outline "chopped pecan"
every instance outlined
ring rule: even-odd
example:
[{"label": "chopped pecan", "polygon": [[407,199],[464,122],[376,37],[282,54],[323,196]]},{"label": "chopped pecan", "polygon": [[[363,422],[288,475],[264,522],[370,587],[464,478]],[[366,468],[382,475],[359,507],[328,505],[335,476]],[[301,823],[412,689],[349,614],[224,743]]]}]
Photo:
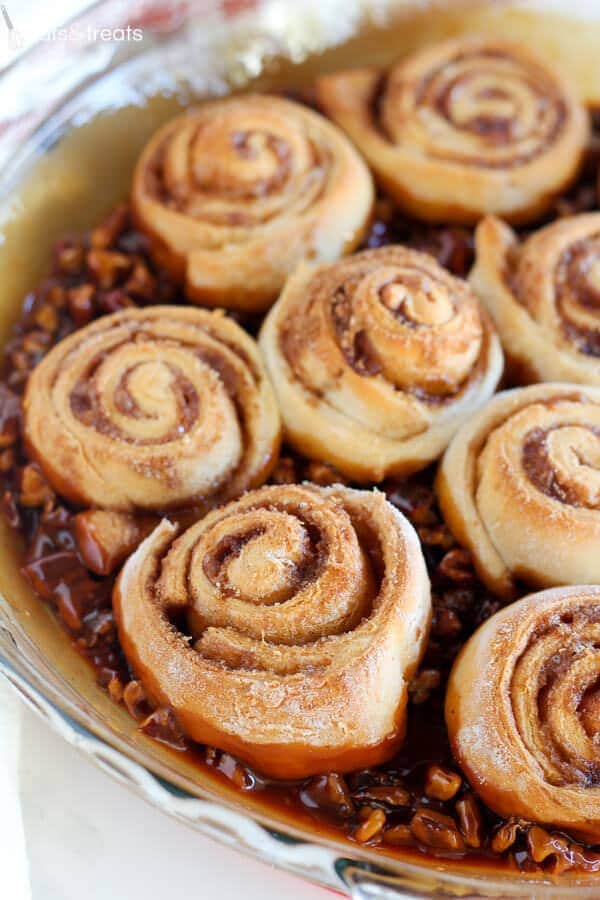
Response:
[{"label": "chopped pecan", "polygon": [[452,799],[458,792],[462,784],[462,777],[453,771],[438,765],[431,765],[427,768],[425,783],[425,793],[428,797],[442,801],[446,801]]},{"label": "chopped pecan", "polygon": [[564,836],[557,834],[551,834],[539,826],[533,825],[527,832],[527,846],[532,859],[539,864],[544,864],[544,869],[556,875],[573,867],[575,861],[570,841]]},{"label": "chopped pecan", "polygon": [[123,290],[130,296],[143,301],[152,301],[156,293],[156,280],[145,264],[139,261],[134,264],[133,269],[127,280],[123,286]]},{"label": "chopped pecan", "polygon": [[455,611],[444,607],[435,607],[432,623],[432,631],[436,636],[444,638],[450,638],[458,635],[461,631],[463,626],[459,617]]},{"label": "chopped pecan", "polygon": [[444,550],[449,550],[454,544],[454,538],[445,525],[440,524],[432,527],[428,526],[421,526],[417,527],[417,531],[423,544],[431,546],[439,547]]},{"label": "chopped pecan", "polygon": [[345,780],[343,776],[337,773],[331,773],[327,775],[315,776],[307,781],[301,790],[301,798],[305,805],[311,808],[319,808],[324,809],[342,818],[346,818],[352,815],[354,811],[354,805]]},{"label": "chopped pecan", "polygon": [[26,555],[27,562],[39,559],[44,556],[48,556],[60,550],[74,551],[76,546],[70,529],[71,515],[68,510],[60,506],[55,506],[51,511],[45,510],[39,518],[39,522],[29,544]]},{"label": "chopped pecan", "polygon": [[250,790],[255,784],[255,780],[252,774],[233,757],[226,753],[221,753],[218,760],[217,765],[218,770],[234,783],[237,788],[241,790]]},{"label": "chopped pecan", "polygon": [[102,313],[113,313],[125,308],[135,306],[133,299],[121,288],[116,288],[109,291],[102,291],[97,294],[97,303]]},{"label": "chopped pecan", "polygon": [[118,676],[113,676],[110,680],[108,684],[108,692],[112,700],[118,703],[122,702],[123,696],[123,684]]},{"label": "chopped pecan", "polygon": [[15,464],[16,460],[16,454],[13,448],[9,448],[0,452],[0,473],[5,474],[11,470]]},{"label": "chopped pecan", "polygon": [[410,793],[405,788],[400,785],[380,785],[360,789],[353,794],[354,800],[381,803],[391,807],[402,807],[409,806],[411,801]]},{"label": "chopped pecan", "polygon": [[158,518],[151,516],[137,516],[102,510],[88,510],[76,515],[73,520],[73,533],[82,559],[87,568],[99,575],[107,575],[114,571],[118,566],[141,542],[153,529],[158,522]]},{"label": "chopped pecan", "polygon": [[439,520],[433,508],[434,496],[431,486],[420,482],[406,481],[408,482],[391,482],[386,485],[385,489],[388,500],[410,519],[414,525],[437,525]]},{"label": "chopped pecan", "polygon": [[304,474],[305,479],[318,485],[326,487],[335,484],[347,484],[347,480],[334,467],[322,462],[312,461],[307,464]]},{"label": "chopped pecan", "polygon": [[474,258],[474,246],[473,233],[466,228],[457,226],[430,228],[425,231],[422,238],[416,242],[417,249],[421,249],[433,255],[441,265],[457,275],[465,277],[472,265]]},{"label": "chopped pecan", "polygon": [[95,249],[106,249],[114,245],[121,234],[127,226],[129,221],[129,209],[127,204],[123,203],[114,208],[108,215],[101,224],[92,231],[90,237],[90,244]]},{"label": "chopped pecan", "polygon": [[438,567],[438,572],[443,576],[456,583],[461,584],[473,582],[475,575],[471,556],[468,550],[460,547],[453,547],[443,557]]},{"label": "chopped pecan", "polygon": [[432,848],[449,851],[459,851],[464,850],[465,844],[456,824],[451,817],[427,808],[418,808],[412,818],[410,824],[413,836],[421,843]]},{"label": "chopped pecan", "polygon": [[595,210],[597,205],[597,192],[594,185],[585,185],[576,186],[574,191],[569,195],[561,197],[556,201],[554,209],[555,215],[559,218],[570,216],[590,211]]},{"label": "chopped pecan", "polygon": [[129,273],[132,265],[131,258],[119,252],[100,249],[92,249],[87,254],[86,259],[87,267],[95,281],[102,289],[107,290],[113,288],[122,277]]},{"label": "chopped pecan", "polygon": [[217,766],[221,756],[221,752],[216,748],[207,746],[204,752],[204,757],[206,764],[213,767]]},{"label": "chopped pecan", "polygon": [[500,854],[509,849],[516,841],[517,837],[528,829],[528,823],[521,819],[517,818],[511,818],[498,827],[494,833],[490,845],[493,852]]},{"label": "chopped pecan", "polygon": [[65,240],[56,243],[54,252],[56,269],[61,273],[72,275],[80,273],[83,267],[85,256],[84,248],[82,244],[76,241]]},{"label": "chopped pecan", "polygon": [[271,476],[272,483],[277,484],[292,484],[298,481],[298,477],[294,460],[290,457],[282,456],[278,461],[276,466]]},{"label": "chopped pecan", "polygon": [[59,616],[72,632],[79,634],[83,626],[83,620],[93,606],[98,585],[90,579],[75,553],[71,551],[60,551],[32,561],[23,567],[22,572],[28,578],[34,589],[43,599],[51,601],[55,604]]},{"label": "chopped pecan", "polygon": [[441,673],[436,669],[422,669],[416,675],[409,686],[409,693],[412,703],[419,705],[427,702],[432,692],[438,688],[441,682]]},{"label": "chopped pecan", "polygon": [[97,646],[102,639],[116,632],[116,625],[112,609],[101,609],[93,612],[90,616],[86,617],[85,640],[85,644],[88,649]]},{"label": "chopped pecan", "polygon": [[59,317],[57,311],[56,306],[49,303],[41,305],[39,309],[35,313],[35,323],[45,332],[52,334],[58,329],[59,321]]},{"label": "chopped pecan", "polygon": [[456,802],[455,808],[458,822],[461,832],[467,845],[472,848],[477,848],[481,847],[483,840],[483,822],[480,809],[479,804],[473,793],[467,792],[460,798]]},{"label": "chopped pecan", "polygon": [[169,707],[161,707],[155,710],[140,723],[139,730],[150,737],[175,749],[184,751],[187,747],[185,737],[177,721],[173,710]]},{"label": "chopped pecan", "polygon": [[123,701],[128,711],[132,717],[139,721],[143,721],[149,716],[152,711],[145,691],[141,683],[136,680],[131,680],[125,687],[123,691]]},{"label": "chopped pecan", "polygon": [[359,843],[365,843],[372,840],[380,835],[386,823],[387,819],[385,812],[381,809],[369,809],[365,815],[364,820],[354,831],[353,836]]},{"label": "chopped pecan", "polygon": [[20,348],[13,351],[10,355],[10,362],[13,368],[19,372],[23,372],[28,374],[31,367],[30,361],[27,353],[21,348]]},{"label": "chopped pecan", "polygon": [[54,284],[48,287],[44,294],[45,300],[57,309],[62,309],[66,306],[67,300],[66,290],[62,285]]},{"label": "chopped pecan", "polygon": [[50,344],[51,336],[49,332],[41,330],[30,331],[23,339],[22,344],[22,349],[31,357],[36,357],[33,361],[34,366]]},{"label": "chopped pecan", "polygon": [[22,506],[29,507],[39,507],[53,502],[55,498],[54,492],[46,481],[39,468],[36,463],[29,463],[21,470],[19,482],[20,492],[19,497],[19,501]]},{"label": "chopped pecan", "polygon": [[389,827],[384,831],[384,841],[394,846],[403,846],[413,844],[413,836],[410,826],[406,824],[400,824],[395,826]]},{"label": "chopped pecan", "polygon": [[89,323],[94,316],[95,310],[94,296],[95,294],[95,287],[89,283],[85,283],[72,288],[68,292],[68,304],[69,312],[76,326],[81,327]]}]

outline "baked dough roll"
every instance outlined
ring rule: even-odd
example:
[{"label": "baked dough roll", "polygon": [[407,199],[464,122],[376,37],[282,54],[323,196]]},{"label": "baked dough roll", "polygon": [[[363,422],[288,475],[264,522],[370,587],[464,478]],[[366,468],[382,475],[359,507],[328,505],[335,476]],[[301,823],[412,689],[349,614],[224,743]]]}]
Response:
[{"label": "baked dough roll", "polygon": [[487,38],[457,38],[416,51],[384,73],[374,68],[356,69],[323,77],[318,84],[318,97],[323,110],[344,129],[364,155],[386,191],[410,214],[429,221],[475,223],[484,213],[495,213],[517,223],[533,220],[545,211],[576,175],[590,134],[587,112],[569,84],[557,70],[556,62],[543,62],[525,46]]},{"label": "baked dough roll", "polygon": [[38,365],[30,376],[24,398],[24,436],[26,447],[56,491],[75,503],[125,512],[213,506],[263,483],[276,463],[280,439],[280,421],[276,402],[254,342],[239,326],[221,312],[171,306],[156,306],[143,309],[129,309],[101,318],[58,343]]},{"label": "baked dough roll", "polygon": [[590,213],[560,219],[536,232],[521,243],[511,229],[497,218],[489,217],[482,221],[476,232],[476,262],[470,277],[470,283],[493,317],[502,342],[513,379],[520,381],[563,381],[600,385],[600,213]]},{"label": "baked dough roll", "polygon": [[600,752],[597,739],[600,727],[600,587],[575,586],[556,588],[527,596],[493,615],[478,629],[463,648],[453,668],[447,687],[446,718],[453,753],[475,790],[489,807],[503,817],[517,816],[565,830],[584,841],[600,842]]},{"label": "baked dough roll", "polygon": [[517,580],[539,587],[568,584],[600,583],[600,388],[557,383],[549,383],[499,393],[457,433],[443,458],[436,483],[441,511],[457,539],[470,550],[479,575],[492,591],[510,599],[517,594]]},{"label": "baked dough roll", "polygon": [[263,311],[275,300],[289,273],[303,259],[330,261],[355,248],[361,240],[371,214],[374,196],[370,172],[343,133],[320,115],[295,102],[272,96],[247,95],[208,102],[172,120],[152,138],[139,159],[134,176],[132,199],[135,221],[149,237],[156,260],[184,285],[188,297],[204,305],[221,306],[244,311]]},{"label": "baked dough roll", "polygon": [[[408,684],[425,648],[430,617],[429,584],[420,545],[411,524],[377,492],[356,491],[348,488],[288,485],[264,487],[212,513],[177,537],[175,527],[165,519],[129,559],[122,571],[113,597],[121,644],[133,669],[155,701],[171,706],[184,730],[193,740],[229,751],[261,771],[276,778],[299,778],[317,773],[350,770],[379,763],[393,754],[404,736]],[[188,622],[184,634],[173,626],[173,620]]]},{"label": "baked dough roll", "polygon": [[441,268],[430,256],[399,246],[365,251],[328,266],[299,268],[287,283],[281,297],[267,317],[258,341],[279,400],[287,439],[302,454],[331,463],[347,477],[362,482],[379,481],[388,475],[404,475],[424,467],[441,454],[457,428],[492,395],[503,368],[500,344],[489,319],[466,283]]}]

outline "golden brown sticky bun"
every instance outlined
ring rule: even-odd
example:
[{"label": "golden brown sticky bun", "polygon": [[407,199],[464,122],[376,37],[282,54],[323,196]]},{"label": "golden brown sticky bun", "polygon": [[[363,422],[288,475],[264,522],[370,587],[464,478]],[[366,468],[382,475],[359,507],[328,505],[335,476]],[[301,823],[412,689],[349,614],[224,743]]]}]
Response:
[{"label": "golden brown sticky bun", "polygon": [[600,385],[600,213],[591,213],[561,219],[538,231],[521,243],[511,229],[498,219],[489,216],[479,226],[476,233],[477,259],[470,277],[470,283],[493,317],[502,341],[513,379],[521,381],[565,381]]},{"label": "golden brown sticky bun", "polygon": [[331,463],[347,476],[358,481],[378,481],[387,476],[407,474],[424,467],[439,456],[460,424],[491,396],[502,372],[501,346],[488,317],[466,283],[441,268],[430,256],[397,245],[355,254],[327,267],[300,267],[288,281],[281,296],[263,324],[259,344],[278,397],[288,441],[303,454]]},{"label": "golden brown sticky bun", "polygon": [[280,423],[274,395],[263,369],[255,343],[238,325],[221,313],[173,306],[158,306],[141,309],[129,309],[102,318],[64,339],[47,354],[30,376],[24,398],[24,437],[29,454],[37,461],[55,490],[75,503],[126,512],[215,505],[265,481],[276,461],[280,437]]},{"label": "golden brown sticky bun", "polygon": [[358,245],[367,226],[373,203],[373,185],[368,169],[342,132],[320,115],[297,103],[273,96],[251,95],[211,101],[172,120],[153,137],[140,157],[134,177],[132,202],[137,225],[149,235],[156,260],[184,284],[188,297],[203,304],[249,311],[264,310],[275,300],[291,270],[303,259],[331,261]]},{"label": "golden brown sticky bun", "polygon": [[508,598],[516,596],[515,578],[539,587],[567,584],[600,583],[600,388],[569,384],[549,383],[499,393],[457,433],[442,460],[437,483],[440,506],[447,523],[459,541],[471,551],[479,575],[490,589]]},{"label": "golden brown sticky bun", "polygon": [[597,739],[600,728],[600,587],[579,586],[556,588],[528,596],[496,613],[477,630],[461,651],[449,678],[446,701],[446,720],[454,755],[471,783],[487,805],[503,817],[517,816],[567,830],[584,841],[600,842],[600,752]]},{"label": "golden brown sticky bun", "polygon": [[495,213],[517,223],[538,217],[576,175],[588,137],[589,125],[586,111],[566,80],[557,72],[554,59],[550,64],[537,58],[525,46],[487,38],[459,38],[418,50],[385,73],[370,67],[324,76],[317,85],[321,108],[343,128],[361,150],[383,186],[403,208],[416,217],[428,220],[474,223],[485,213]]},{"label": "golden brown sticky bun", "polygon": [[[123,568],[113,596],[121,643],[128,660],[147,691],[158,702],[170,705],[190,738],[232,752],[262,772],[277,778],[298,778],[316,773],[347,770],[379,763],[393,754],[404,735],[408,683],[418,664],[427,639],[430,614],[429,584],[418,539],[409,522],[378,493],[344,488],[289,485],[264,487],[210,514],[179,536],[166,519],[143,543]],[[186,621],[184,634],[170,623]]]}]

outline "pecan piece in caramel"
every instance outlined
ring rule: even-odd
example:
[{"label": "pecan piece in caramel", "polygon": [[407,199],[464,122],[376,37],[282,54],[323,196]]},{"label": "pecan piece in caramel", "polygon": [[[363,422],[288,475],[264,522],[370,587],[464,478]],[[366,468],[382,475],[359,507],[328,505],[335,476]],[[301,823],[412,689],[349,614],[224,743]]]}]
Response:
[{"label": "pecan piece in caramel", "polygon": [[30,463],[21,470],[20,477],[20,490],[19,501],[22,506],[31,508],[40,507],[53,502],[55,495],[42,474],[38,466],[34,463]]},{"label": "pecan piece in caramel", "polygon": [[123,560],[133,552],[139,544],[153,529],[159,520],[155,516],[136,516],[103,510],[88,510],[76,515],[73,520],[73,531],[82,560],[88,569],[99,575],[107,575],[114,571]]},{"label": "pecan piece in caramel", "polygon": [[379,836],[386,823],[386,815],[384,811],[380,809],[371,809],[365,807],[366,812],[364,820],[357,828],[354,833],[354,837],[358,842],[363,843],[370,841]]},{"label": "pecan piece in caramel", "polygon": [[453,798],[458,792],[462,783],[462,779],[457,773],[438,765],[432,765],[427,768],[425,787],[425,793],[428,797],[442,801],[446,801]]},{"label": "pecan piece in caramel", "polygon": [[466,846],[455,822],[451,817],[426,808],[418,808],[411,820],[410,826],[414,837],[420,842],[431,848],[449,851],[462,851]]}]

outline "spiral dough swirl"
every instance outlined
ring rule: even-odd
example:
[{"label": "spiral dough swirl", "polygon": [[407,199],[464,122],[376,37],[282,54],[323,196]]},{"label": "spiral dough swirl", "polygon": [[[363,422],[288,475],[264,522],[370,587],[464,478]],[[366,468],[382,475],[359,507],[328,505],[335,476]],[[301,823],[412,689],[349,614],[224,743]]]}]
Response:
[{"label": "spiral dough swirl", "polygon": [[563,77],[523,46],[489,39],[458,38],[419,50],[384,74],[374,69],[359,69],[323,77],[318,92],[322,107],[347,132],[366,157],[385,188],[412,214],[429,220],[474,223],[487,211],[519,223],[539,216],[577,172],[587,140],[589,125],[584,107]]},{"label": "spiral dough swirl", "polygon": [[300,269],[291,279],[263,326],[259,342],[278,397],[288,439],[301,453],[330,462],[349,477],[362,481],[378,481],[389,474],[405,474],[423,467],[439,456],[462,421],[491,396],[502,371],[501,347],[489,320],[465,282],[450,275],[429,256],[397,245],[356,254],[329,266]]},{"label": "spiral dough swirl", "polygon": [[600,418],[600,388],[553,383],[502,392],[458,432],[444,456],[438,478],[438,493],[442,512],[458,539],[471,550],[481,578],[495,591],[509,598],[516,594],[515,578],[540,587],[564,584],[587,584],[600,582]]},{"label": "spiral dough swirl", "polygon": [[489,216],[480,224],[476,232],[477,258],[470,280],[472,286],[492,314],[510,362],[514,379],[524,381],[548,381],[557,380],[600,385],[600,212],[563,218],[535,233],[520,244],[514,232],[499,220]]},{"label": "spiral dough swirl", "polygon": [[132,202],[138,226],[149,235],[156,260],[184,283],[188,297],[205,305],[217,305],[243,310],[264,310],[275,300],[287,276],[301,259],[333,260],[359,244],[374,202],[370,172],[342,133],[318,114],[299,104],[276,97],[253,95],[212,101],[172,120],[153,137],[139,160],[134,177]]},{"label": "spiral dough swirl", "polygon": [[186,308],[157,306],[144,309],[130,309],[102,318],[59,342],[31,374],[24,399],[24,434],[28,451],[38,462],[56,491],[76,503],[126,512],[212,506],[264,481],[277,460],[280,426],[275,400],[252,339],[236,324],[221,313]]},{"label": "spiral dough swirl", "polygon": [[[404,733],[408,680],[417,666],[426,641],[430,612],[429,585],[418,540],[410,524],[379,494],[347,489],[288,485],[261,488],[209,515],[176,538],[174,527],[165,519],[127,562],[113,596],[121,641],[129,662],[153,698],[170,705],[190,738],[232,752],[269,775],[288,778],[373,764],[394,753]],[[185,634],[170,624],[176,619]]]},{"label": "spiral dough swirl", "polygon": [[454,754],[476,790],[493,810],[506,817],[515,815],[567,830],[584,841],[600,842],[600,754],[597,741],[600,724],[600,587],[573,587],[552,589],[528,596],[498,612],[484,623],[465,645],[451,673],[446,702],[446,718]]}]

